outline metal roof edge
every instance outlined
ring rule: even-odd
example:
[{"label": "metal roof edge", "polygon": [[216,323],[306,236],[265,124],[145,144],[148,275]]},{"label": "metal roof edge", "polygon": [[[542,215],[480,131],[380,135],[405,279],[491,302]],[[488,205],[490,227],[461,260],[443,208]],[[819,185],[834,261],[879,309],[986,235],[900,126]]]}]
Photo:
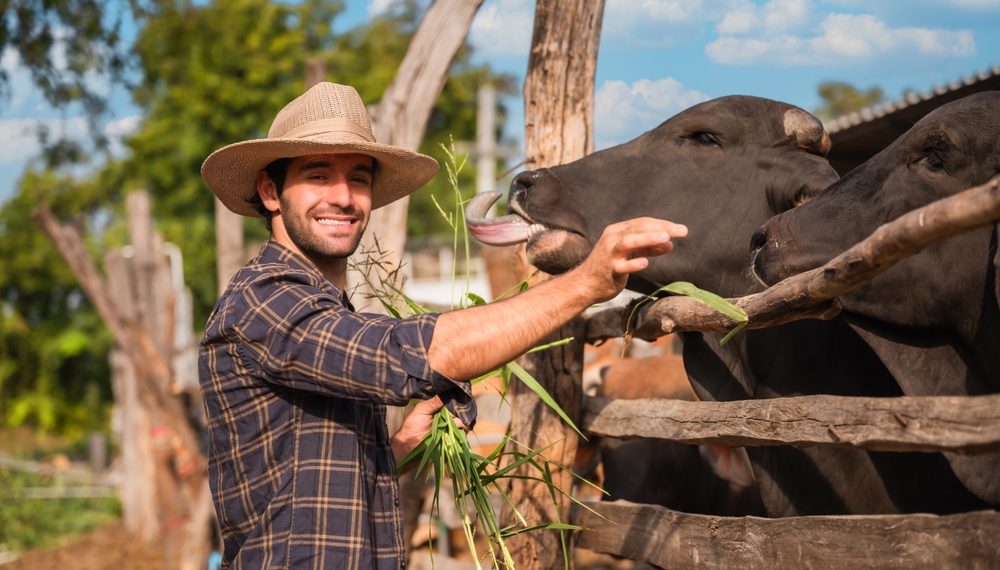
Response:
[{"label": "metal roof edge", "polygon": [[995,65],[987,69],[964,77],[946,84],[935,86],[923,92],[908,91],[900,99],[879,103],[848,114],[837,117],[823,124],[829,134],[833,134],[874,120],[916,104],[974,84],[1000,75],[1000,66]]}]

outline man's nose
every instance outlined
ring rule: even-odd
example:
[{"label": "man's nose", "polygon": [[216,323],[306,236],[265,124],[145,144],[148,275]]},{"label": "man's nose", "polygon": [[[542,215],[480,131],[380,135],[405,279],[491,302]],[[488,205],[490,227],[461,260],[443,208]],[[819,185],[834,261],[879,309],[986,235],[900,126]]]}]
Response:
[{"label": "man's nose", "polygon": [[351,205],[353,200],[351,189],[346,178],[335,178],[330,181],[326,188],[325,199],[327,203],[342,207],[346,207]]}]

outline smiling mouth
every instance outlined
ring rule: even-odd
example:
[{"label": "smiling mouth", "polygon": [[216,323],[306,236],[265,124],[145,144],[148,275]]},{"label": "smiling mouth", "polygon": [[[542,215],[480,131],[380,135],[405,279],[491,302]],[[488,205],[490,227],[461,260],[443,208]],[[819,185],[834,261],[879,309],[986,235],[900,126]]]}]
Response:
[{"label": "smiling mouth", "polygon": [[552,228],[533,221],[517,202],[512,202],[510,206],[511,214],[493,218],[487,218],[490,207],[501,197],[501,192],[486,192],[477,195],[470,201],[465,210],[466,222],[470,232],[476,239],[487,245],[502,246],[517,244],[525,242]]}]

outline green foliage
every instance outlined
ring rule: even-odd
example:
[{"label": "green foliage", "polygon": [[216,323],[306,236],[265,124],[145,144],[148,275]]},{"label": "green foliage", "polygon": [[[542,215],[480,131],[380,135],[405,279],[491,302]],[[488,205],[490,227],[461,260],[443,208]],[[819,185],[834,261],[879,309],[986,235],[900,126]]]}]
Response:
[{"label": "green foliage", "polygon": [[0,467],[0,542],[0,551],[7,550],[16,552],[34,548],[49,548],[57,546],[62,539],[84,533],[99,525],[120,517],[121,510],[119,501],[115,498],[77,498],[39,499],[26,497],[26,490],[57,487],[59,483],[48,476],[14,472]]},{"label": "green foliage", "polygon": [[107,419],[111,394],[107,361],[110,339],[68,267],[31,217],[33,207],[42,202],[55,204],[56,210],[82,212],[97,210],[94,187],[49,173],[28,173],[15,196],[0,211],[0,373],[0,418],[9,425],[33,425],[43,430],[60,432],[75,436],[103,427]]},{"label": "green foliage", "polygon": [[884,97],[882,89],[876,86],[871,87],[866,90],[861,90],[845,82],[824,82],[819,85],[818,92],[824,102],[823,106],[813,111],[821,120],[830,120],[839,116],[847,114],[881,102]]}]

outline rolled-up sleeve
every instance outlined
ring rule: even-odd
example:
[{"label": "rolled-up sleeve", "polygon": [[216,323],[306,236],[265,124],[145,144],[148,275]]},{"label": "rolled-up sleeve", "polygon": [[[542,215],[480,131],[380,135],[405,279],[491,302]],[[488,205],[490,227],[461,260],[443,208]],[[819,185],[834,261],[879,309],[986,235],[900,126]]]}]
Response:
[{"label": "rolled-up sleeve", "polygon": [[355,313],[342,304],[336,296],[318,286],[310,275],[294,271],[266,274],[244,289],[240,301],[246,305],[244,315],[235,328],[241,361],[249,371],[257,370],[262,380],[290,388],[329,396],[365,400],[392,405],[404,405],[412,399],[425,399],[440,394],[450,410],[471,426],[474,421],[475,408],[469,383],[454,381],[434,371],[427,361],[428,350],[438,315],[426,314],[404,319],[369,313]]}]

